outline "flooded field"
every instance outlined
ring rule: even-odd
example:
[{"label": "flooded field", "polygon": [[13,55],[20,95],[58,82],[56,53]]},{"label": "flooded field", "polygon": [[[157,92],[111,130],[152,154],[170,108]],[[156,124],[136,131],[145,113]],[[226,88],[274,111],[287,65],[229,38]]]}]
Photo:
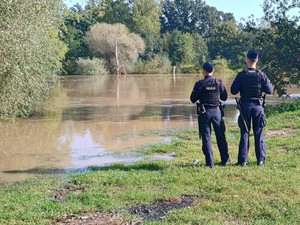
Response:
[{"label": "flooded field", "polygon": [[[40,118],[16,120],[15,122],[2,122],[0,132],[0,183],[22,180],[29,177],[41,174],[64,173],[81,171],[90,166],[102,166],[117,162],[131,162],[143,159],[144,158],[133,153],[148,145],[157,143],[170,142],[172,138],[159,136],[156,132],[173,128],[191,128],[197,126],[195,107],[190,101],[189,97],[195,82],[202,78],[198,75],[155,75],[129,75],[125,76],[102,76],[97,78],[89,76],[72,76],[62,77],[54,93],[54,102],[50,104],[44,117]],[[226,100],[225,119],[236,120],[238,114],[233,96]],[[283,102],[283,100],[274,96],[267,96],[267,103],[272,104]],[[227,80],[222,78],[229,92],[232,80]]]}]

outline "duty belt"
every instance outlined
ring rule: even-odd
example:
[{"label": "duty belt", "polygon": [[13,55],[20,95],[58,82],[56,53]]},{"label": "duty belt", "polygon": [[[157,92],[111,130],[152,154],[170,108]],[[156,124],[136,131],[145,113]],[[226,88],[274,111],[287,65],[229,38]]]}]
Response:
[{"label": "duty belt", "polygon": [[265,107],[265,101],[266,95],[264,95],[264,96],[257,100],[245,99],[241,100],[241,103],[255,103],[263,107]]},{"label": "duty belt", "polygon": [[244,99],[240,101],[242,102],[240,103],[258,103],[259,105],[260,101],[258,98],[258,100]]},{"label": "duty belt", "polygon": [[205,109],[214,109],[220,107],[218,106],[208,106],[204,105]]}]

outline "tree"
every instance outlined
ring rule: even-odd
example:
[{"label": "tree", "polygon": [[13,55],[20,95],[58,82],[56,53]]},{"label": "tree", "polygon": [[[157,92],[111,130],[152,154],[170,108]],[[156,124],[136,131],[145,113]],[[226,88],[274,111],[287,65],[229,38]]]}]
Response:
[{"label": "tree", "polygon": [[248,42],[246,34],[238,30],[236,25],[234,21],[225,22],[221,23],[215,28],[210,32],[210,38],[207,43],[209,51],[211,58],[215,59],[218,57],[233,61],[234,63],[238,63],[239,56],[243,56],[244,56],[245,52],[249,49],[250,43]]},{"label": "tree", "polygon": [[300,30],[299,26],[294,21],[284,20],[280,20],[275,23],[271,23],[271,28],[267,29],[261,30],[257,39],[257,46],[260,52],[260,59],[263,66],[263,70],[268,74],[270,80],[279,96],[285,94],[287,85],[291,84],[300,85],[300,55],[299,51],[300,47]]},{"label": "tree", "polygon": [[163,37],[164,41],[164,50],[169,53],[169,57],[172,62],[172,65],[175,66],[187,64],[191,64],[193,61],[195,57],[194,46],[194,40],[191,34],[187,33],[183,33],[177,30],[172,31],[171,33],[167,32]]},{"label": "tree", "polygon": [[128,24],[128,26],[132,32],[136,33],[140,35],[144,38],[146,36],[150,33],[157,34],[161,33],[160,32],[161,27],[159,19],[161,10],[158,3],[154,0],[132,0],[132,25]]},{"label": "tree", "polygon": [[99,58],[104,58],[108,61],[113,65],[116,65],[115,70],[118,75],[123,67],[124,68],[129,62],[134,62],[138,59],[139,55],[143,53],[145,48],[144,42],[142,38],[138,35],[130,32],[126,26],[122,24],[114,24],[98,23],[91,27],[91,29],[87,32],[86,36],[90,50]]},{"label": "tree", "polygon": [[289,17],[288,12],[291,9],[300,9],[300,0],[280,0],[282,1],[274,0],[265,0],[264,3],[265,20],[269,22],[269,27],[263,29],[259,29],[256,34],[256,46],[260,51],[260,59],[262,63],[264,71],[266,72],[271,81],[274,86],[274,88],[279,95],[285,94],[287,85],[292,84],[300,86],[300,51],[299,53],[300,45],[300,37],[299,16]]},{"label": "tree", "polygon": [[59,39],[58,29],[62,23],[61,13],[62,3],[60,0],[15,0],[13,1],[0,1],[0,8],[1,14],[0,27],[0,113],[2,117],[29,116],[41,111],[51,96],[52,90],[56,83],[57,79],[57,73],[61,67],[61,62],[67,49]]},{"label": "tree", "polygon": [[130,31],[139,35],[144,39],[146,51],[143,57],[145,59],[151,59],[158,51],[158,46],[160,35],[160,31],[161,27],[160,25],[159,18],[161,14],[161,10],[158,2],[154,0],[131,0],[127,1],[123,0],[89,0],[86,9],[88,14],[92,14],[96,19],[98,23],[106,23],[110,24],[121,23],[125,25]]},{"label": "tree", "polygon": [[219,11],[214,7],[209,6],[205,6],[203,10],[202,14],[197,25],[199,28],[198,27],[198,31],[203,37],[208,38],[210,38],[210,31],[216,28],[219,24],[224,23],[233,23],[235,24],[236,22],[232,13],[225,13],[221,11]]},{"label": "tree", "polygon": [[168,31],[171,31],[176,29],[185,33],[198,33],[206,38],[208,35],[210,30],[217,26],[219,23],[234,20],[233,14],[229,13],[224,13],[218,10],[214,7],[207,6],[204,0],[165,0],[162,4],[162,15],[160,19],[162,27],[162,32],[164,33]]},{"label": "tree", "polygon": [[93,23],[93,19],[85,13],[81,6],[77,4],[69,10],[66,10],[64,14],[64,24],[62,28],[62,41],[66,44],[68,48],[68,52],[66,54],[64,61],[62,62],[63,66],[63,74],[74,74],[76,71],[76,60],[80,58],[87,58],[89,55],[87,44],[85,40],[85,34],[89,26]]},{"label": "tree", "polygon": [[117,23],[121,23],[128,27],[131,23],[132,25],[132,7],[130,6],[130,2],[125,0],[105,0],[99,2],[97,7],[98,11],[98,18],[97,22],[104,23],[114,24]]},{"label": "tree", "polygon": [[208,57],[208,49],[207,45],[201,35],[200,35],[196,33],[196,34],[193,35],[194,43],[194,48],[193,46],[195,56],[193,62],[194,60],[194,64],[198,64],[201,65],[205,62]]},{"label": "tree", "polygon": [[[263,6],[264,16],[265,19],[270,22],[275,22],[284,19],[299,21],[300,15],[299,17],[300,7],[300,0],[264,0]],[[290,18],[289,12],[294,9],[294,10],[298,10],[298,16],[295,15]]]},{"label": "tree", "polygon": [[161,10],[159,4],[154,0],[132,0],[131,7],[132,5],[132,24],[128,24],[129,29],[133,32],[138,34],[144,39],[145,43],[145,54],[143,55],[143,59],[149,60],[153,58],[156,53],[158,53],[159,45],[160,33],[161,25],[159,19],[161,14]]}]

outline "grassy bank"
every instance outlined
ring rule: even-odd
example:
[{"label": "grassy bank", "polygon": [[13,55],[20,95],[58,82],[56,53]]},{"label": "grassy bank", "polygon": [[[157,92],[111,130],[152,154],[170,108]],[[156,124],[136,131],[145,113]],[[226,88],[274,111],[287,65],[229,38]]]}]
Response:
[{"label": "grassy bank", "polygon": [[[267,147],[267,159],[265,168],[256,166],[253,135],[250,141],[251,145],[248,166],[244,168],[235,166],[223,167],[219,165],[220,159],[216,146],[215,138],[213,136],[213,143],[216,165],[214,169],[204,167],[204,157],[201,151],[201,144],[198,138],[197,130],[173,130],[165,134],[174,136],[178,139],[169,145],[152,146],[147,154],[176,152],[176,156],[170,161],[162,161],[140,162],[132,165],[116,164],[110,167],[101,168],[93,167],[91,173],[71,175],[67,180],[61,177],[50,177],[46,179],[31,179],[21,183],[7,185],[0,190],[0,224],[44,224],[55,223],[55,220],[69,215],[78,216],[85,212],[91,212],[100,211],[105,214],[115,212],[122,216],[124,221],[135,220],[137,216],[130,214],[128,209],[141,205],[150,206],[154,201],[169,202],[179,201],[185,196],[191,196],[194,200],[190,206],[171,211],[160,221],[146,221],[145,224],[300,224],[300,168],[299,163],[300,109],[290,107],[288,112],[282,112],[273,108],[268,113],[267,126],[265,132]],[[227,137],[232,161],[236,163],[239,138],[239,130],[235,123],[227,123]],[[200,165],[195,165],[191,162],[195,159],[200,159]]]}]

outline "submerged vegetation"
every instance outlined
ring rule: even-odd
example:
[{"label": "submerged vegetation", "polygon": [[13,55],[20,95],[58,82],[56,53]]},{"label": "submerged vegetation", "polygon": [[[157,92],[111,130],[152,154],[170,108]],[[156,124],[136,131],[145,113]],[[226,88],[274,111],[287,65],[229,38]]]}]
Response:
[{"label": "submerged vegetation", "polygon": [[[0,224],[54,224],[67,218],[82,221],[83,215],[88,214],[93,219],[93,213],[106,215],[119,214],[115,217],[124,221],[141,221],[145,224],[298,224],[300,220],[300,199],[299,158],[300,154],[298,140],[300,133],[300,109],[292,109],[295,103],[290,104],[290,112],[279,112],[287,105],[277,106],[278,112],[270,115],[267,119],[268,123],[265,134],[267,145],[267,158],[265,167],[258,167],[256,163],[253,134],[250,139],[250,146],[249,162],[247,167],[231,166],[225,167],[221,166],[219,155],[215,152],[216,167],[212,169],[204,166],[204,157],[201,151],[201,143],[198,137],[197,129],[185,130],[173,130],[166,133],[177,138],[175,142],[164,145],[153,146],[146,150],[147,154],[176,152],[172,160],[145,161],[135,163],[131,165],[117,164],[106,167],[92,167],[89,173],[71,175],[67,178],[57,176],[44,179],[30,179],[24,182],[5,185],[0,191]],[[227,122],[227,137],[232,161],[236,162],[239,137],[239,129],[235,123]],[[174,207],[162,217],[143,217],[141,212],[151,215],[151,210],[157,210],[157,207]],[[212,144],[216,152],[216,141],[213,135]],[[196,159],[201,161],[197,164],[192,163]],[[181,206],[176,208],[176,204]]]}]

